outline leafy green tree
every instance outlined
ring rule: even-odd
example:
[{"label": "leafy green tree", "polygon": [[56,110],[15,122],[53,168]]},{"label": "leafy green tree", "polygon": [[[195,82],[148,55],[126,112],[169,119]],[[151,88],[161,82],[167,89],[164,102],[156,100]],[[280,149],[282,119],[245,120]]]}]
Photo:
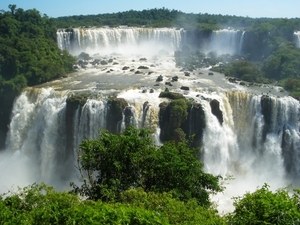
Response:
[{"label": "leafy green tree", "polygon": [[143,188],[146,192],[153,191],[158,193],[167,192],[172,192],[175,198],[185,201],[195,198],[199,204],[206,207],[210,205],[209,194],[212,192],[222,191],[218,181],[220,177],[205,173],[203,170],[203,164],[199,161],[197,152],[188,148],[185,143],[180,143],[168,142],[161,146],[156,146],[153,141],[148,130],[139,130],[133,127],[128,127],[122,134],[111,134],[106,131],[102,131],[97,139],[84,140],[80,146],[79,151],[79,168],[84,179],[84,183],[80,188],[73,184],[74,192],[82,194],[93,200],[100,199],[104,201],[118,201],[121,193],[129,189],[136,188]]},{"label": "leafy green tree", "polygon": [[252,193],[247,193],[242,197],[236,197],[234,203],[235,209],[233,213],[229,214],[227,218],[229,223],[233,225],[238,224],[249,224],[253,225],[257,224],[300,224],[300,209],[299,205],[300,201],[300,193],[298,189],[293,195],[290,195],[288,189],[280,189],[275,192],[272,192],[267,184],[265,184],[259,189]]},{"label": "leafy green tree", "polygon": [[279,48],[275,51],[264,61],[262,70],[265,74],[265,76],[274,79],[279,80],[289,78],[300,78],[300,64],[299,59],[300,55],[300,51],[299,49],[295,49],[293,45],[283,40]]},{"label": "leafy green tree", "polygon": [[246,81],[253,82],[260,82],[262,79],[262,73],[259,67],[255,64],[251,62],[243,60],[238,60],[240,61],[236,61],[230,64],[225,68],[224,73],[227,75],[225,76],[230,76],[238,78]]}]

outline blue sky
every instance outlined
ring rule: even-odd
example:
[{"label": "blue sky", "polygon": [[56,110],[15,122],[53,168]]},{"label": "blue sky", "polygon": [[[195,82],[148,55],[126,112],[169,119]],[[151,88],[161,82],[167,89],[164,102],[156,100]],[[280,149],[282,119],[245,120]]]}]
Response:
[{"label": "blue sky", "polygon": [[246,16],[257,18],[258,17],[285,18],[291,18],[300,17],[300,0],[146,0],[68,0],[0,0],[0,9],[8,10],[8,4],[15,4],[18,8],[29,9],[35,8],[43,14],[46,14],[50,17],[54,17],[74,15],[80,15],[97,14],[119,12],[131,10],[139,10],[156,8],[160,8],[164,7],[168,9],[175,9],[187,13],[203,13],[229,15]]}]

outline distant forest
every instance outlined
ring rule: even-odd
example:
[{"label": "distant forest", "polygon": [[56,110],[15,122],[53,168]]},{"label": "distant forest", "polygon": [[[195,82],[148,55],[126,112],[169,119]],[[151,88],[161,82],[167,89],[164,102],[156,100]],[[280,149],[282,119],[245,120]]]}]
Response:
[{"label": "distant forest", "polygon": [[269,29],[272,27],[284,32],[300,30],[300,18],[290,19],[255,18],[236,16],[222,15],[200,14],[202,13],[196,14],[186,13],[176,10],[172,10],[164,8],[160,9],[153,9],[138,11],[132,10],[124,12],[112,13],[93,15],[79,15],[60,17],[56,18],[57,24],[60,28],[97,26],[95,27],[107,26],[111,26],[113,27],[122,25],[131,26],[160,27],[177,27],[184,28],[188,30],[215,30],[230,27],[237,29],[250,30],[257,30],[259,26],[262,29]]}]

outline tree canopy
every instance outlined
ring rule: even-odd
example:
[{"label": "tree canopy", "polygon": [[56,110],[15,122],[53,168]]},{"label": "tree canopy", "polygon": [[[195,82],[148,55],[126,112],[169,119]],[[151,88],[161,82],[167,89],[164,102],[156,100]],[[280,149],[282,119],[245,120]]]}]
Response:
[{"label": "tree canopy", "polygon": [[235,209],[233,213],[228,214],[228,219],[232,225],[239,224],[250,224],[254,225],[263,224],[300,224],[299,190],[295,190],[294,194],[290,194],[290,190],[286,188],[282,189],[272,192],[267,184],[265,184],[260,188],[258,188],[255,192],[251,193],[247,193],[241,197],[236,197],[234,203]]},{"label": "tree canopy", "polygon": [[219,181],[220,177],[203,172],[203,165],[199,159],[198,152],[188,148],[185,143],[166,142],[161,146],[156,146],[153,141],[148,130],[139,130],[133,127],[128,127],[122,134],[112,134],[106,131],[102,131],[97,139],[84,140],[80,146],[79,151],[79,164],[82,175],[84,179],[84,184],[80,187],[74,186],[74,191],[82,194],[93,200],[114,201],[118,201],[121,193],[129,189],[136,188],[141,188],[147,192],[154,192],[158,193],[171,192],[173,196],[183,201],[187,201],[194,198],[201,205],[206,207],[210,205],[209,194],[213,192],[217,192],[222,190]]}]

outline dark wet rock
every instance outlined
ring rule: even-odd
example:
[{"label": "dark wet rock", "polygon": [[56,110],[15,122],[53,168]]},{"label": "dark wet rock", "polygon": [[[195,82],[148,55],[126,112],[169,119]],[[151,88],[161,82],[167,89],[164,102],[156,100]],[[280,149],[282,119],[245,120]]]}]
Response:
[{"label": "dark wet rock", "polygon": [[150,69],[146,66],[139,66],[138,69]]},{"label": "dark wet rock", "polygon": [[123,70],[127,70],[131,67],[125,66],[121,69]]},{"label": "dark wet rock", "polygon": [[178,76],[174,76],[173,78],[172,76],[172,81],[178,81]]},{"label": "dark wet rock", "polygon": [[121,98],[113,97],[109,99],[108,104],[107,129],[112,133],[119,133],[120,131],[121,125],[120,121],[122,121],[123,115],[123,111],[128,105],[128,104],[124,98]]},{"label": "dark wet rock", "polygon": [[197,103],[192,105],[191,105],[188,110],[188,119],[186,123],[184,124],[183,129],[187,135],[192,147],[198,147],[203,146],[203,134],[206,126],[205,113],[203,108],[201,104]]},{"label": "dark wet rock", "polygon": [[96,59],[92,61],[91,64],[95,66],[96,65],[100,64],[100,60],[98,59]]},{"label": "dark wet rock", "polygon": [[177,142],[179,141],[183,141],[182,138],[186,139],[185,138],[185,134],[182,130],[182,125],[186,122],[187,116],[187,112],[188,106],[187,101],[184,97],[179,99],[175,99],[168,103],[164,102],[159,105],[160,110],[159,113],[159,125],[161,129],[160,138],[163,141],[169,141],[173,140]]},{"label": "dark wet rock", "polygon": [[173,99],[178,99],[185,98],[182,94],[173,92],[170,92],[168,88],[166,88],[164,92],[161,92],[159,96],[160,98],[162,97],[171,99],[175,100]]},{"label": "dark wet rock", "polygon": [[84,60],[79,60],[78,63],[78,65],[82,67],[83,66],[85,66],[89,64],[89,62]]},{"label": "dark wet rock", "polygon": [[237,79],[235,78],[229,78],[228,81],[232,83],[237,83]]},{"label": "dark wet rock", "polygon": [[268,133],[271,131],[272,125],[274,122],[273,120],[274,116],[274,109],[273,111],[274,104],[276,104],[272,99],[272,98],[267,95],[263,95],[261,98],[261,111],[264,118],[264,125],[262,135],[263,141],[265,141],[267,133]]},{"label": "dark wet rock", "polygon": [[185,86],[181,86],[181,88],[179,89],[184,90],[189,90],[189,87]]},{"label": "dark wet rock", "polygon": [[102,65],[107,65],[109,63],[105,60],[101,60],[100,63]]},{"label": "dark wet rock", "polygon": [[159,75],[156,80],[158,82],[164,81],[163,80],[163,76],[161,75]]},{"label": "dark wet rock", "polygon": [[216,116],[220,124],[222,125],[223,121],[223,114],[221,110],[220,109],[220,104],[218,100],[213,99],[210,103],[211,109],[212,114]]}]

